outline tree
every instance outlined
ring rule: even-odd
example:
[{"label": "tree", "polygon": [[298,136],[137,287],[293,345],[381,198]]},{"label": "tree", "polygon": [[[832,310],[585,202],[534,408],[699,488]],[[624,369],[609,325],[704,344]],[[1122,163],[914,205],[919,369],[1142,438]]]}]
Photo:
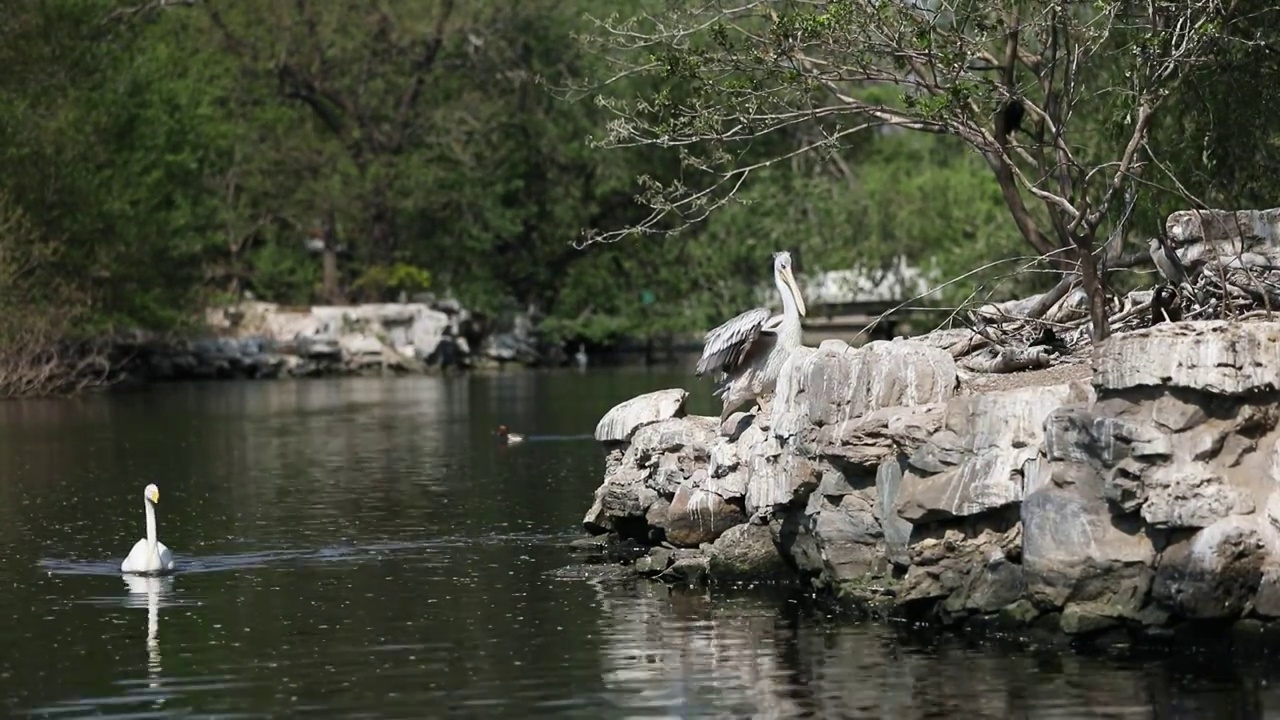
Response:
[{"label": "tree", "polygon": [[[558,77],[583,62],[581,50],[563,40],[580,20],[579,6],[546,0],[465,5],[443,0],[400,7],[392,3],[302,2],[280,5],[212,0],[202,4],[209,27],[244,72],[234,94],[270,88],[278,105],[292,111],[298,140],[273,139],[283,174],[296,179],[297,193],[278,202],[273,214],[305,228],[318,224],[331,267],[334,245],[346,245],[351,251],[349,287],[367,300],[389,294],[386,279],[410,273],[459,294],[474,310],[533,309],[544,312],[554,305],[569,267],[581,258],[565,229],[587,223],[624,221],[632,203],[623,180],[635,172],[616,172],[630,161],[619,156],[605,162],[581,143],[600,110],[559,104],[539,85],[544,77]],[[248,113],[235,119],[254,129],[262,120]]]},{"label": "tree", "polygon": [[1272,80],[1280,70],[1280,8],[1258,0],[1246,0],[1235,10],[1239,20],[1228,25],[1208,61],[1190,70],[1167,101],[1166,110],[1154,122],[1151,142],[1152,158],[1171,190],[1145,210],[1142,220],[1150,227],[1172,210],[1210,207],[1247,208],[1275,206],[1280,180],[1272,170],[1280,161],[1280,137],[1274,119],[1280,110],[1280,87]]},{"label": "tree", "polygon": [[28,230],[13,239],[15,252],[44,259],[30,271],[39,275],[38,285],[66,288],[65,301],[45,296],[38,305],[76,320],[67,332],[88,333],[135,325],[165,330],[187,321],[201,291],[201,260],[213,236],[206,232],[215,210],[202,185],[215,164],[219,142],[207,120],[211,111],[210,98],[197,90],[203,78],[199,68],[174,64],[174,46],[141,43],[145,34],[101,22],[114,5],[104,0],[76,0],[54,4],[18,4],[0,28],[8,69],[0,83],[0,192],[23,215]]},{"label": "tree", "polygon": [[[387,3],[315,2],[304,0],[286,5],[210,1],[202,5],[229,49],[263,80],[271,76],[282,98],[306,108],[329,142],[317,159],[321,162],[311,186],[314,191],[314,214],[324,225],[326,263],[333,264],[339,211],[354,219],[355,252],[383,275],[400,254],[402,238],[398,228],[396,193],[403,190],[405,175],[424,153],[451,154],[457,134],[465,131],[466,121],[447,124],[443,113],[426,111],[422,104],[439,102],[429,91],[434,78],[459,62],[456,52],[467,37],[459,29],[453,0],[441,0],[392,9]],[[343,198],[354,194],[358,199],[354,205]]]},{"label": "tree", "polygon": [[[1118,255],[1122,229],[1150,163],[1147,145],[1156,115],[1183,79],[1207,63],[1239,17],[1237,0],[1184,2],[1101,0],[1088,6],[1036,0],[911,2],[848,0],[822,2],[760,0],[667,3],[664,11],[600,19],[586,46],[610,60],[611,69],[581,86],[614,114],[598,143],[604,147],[649,146],[678,149],[687,175],[667,183],[646,179],[642,196],[653,210],[644,222],[592,235],[589,240],[610,240],[638,233],[678,231],[732,202],[755,174],[800,154],[838,154],[855,134],[902,129],[953,137],[975,150],[993,174],[1011,218],[1024,241],[1067,273],[1037,310],[1041,312],[1065,293],[1076,274],[1088,293],[1094,341],[1109,335],[1105,263]],[[811,128],[808,142],[778,145],[770,141],[799,127]],[[614,90],[620,78],[648,80],[641,94]],[[1099,239],[1108,224],[1117,239],[1098,257]]]}]

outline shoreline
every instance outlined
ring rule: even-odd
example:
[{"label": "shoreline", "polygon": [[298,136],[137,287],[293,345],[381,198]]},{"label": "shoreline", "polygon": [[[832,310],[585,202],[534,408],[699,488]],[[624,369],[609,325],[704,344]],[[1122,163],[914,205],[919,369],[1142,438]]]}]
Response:
[{"label": "shoreline", "polygon": [[617,542],[617,536],[589,535],[569,543],[569,552],[578,561],[554,572],[557,578],[586,579],[607,583],[657,583],[676,593],[721,593],[762,592],[787,595],[807,612],[833,623],[872,623],[892,627],[905,637],[928,643],[943,636],[979,643],[992,643],[1020,651],[1052,649],[1110,653],[1118,651],[1139,655],[1164,656],[1173,651],[1244,651],[1269,656],[1280,644],[1280,621],[1248,618],[1186,622],[1164,627],[1145,626],[1137,623],[1117,625],[1100,632],[1077,634],[1063,633],[1051,618],[1041,618],[1039,622],[1021,623],[998,614],[972,617],[960,624],[944,624],[896,612],[891,604],[865,596],[849,595],[807,585],[797,573],[784,578],[722,582],[705,575],[693,580],[682,578],[660,579],[636,569],[634,561],[647,555],[637,547],[631,552],[610,545]]},{"label": "shoreline", "polygon": [[546,361],[534,343],[531,324],[518,318],[512,327],[501,330],[486,327],[455,301],[380,303],[358,305],[287,307],[272,303],[252,301],[206,310],[207,335],[196,338],[166,338],[140,333],[117,339],[112,355],[121,358],[122,372],[133,383],[180,380],[255,379],[405,375],[431,375],[452,370],[481,371],[491,368],[530,367]]},{"label": "shoreline", "polygon": [[[258,379],[432,375],[452,372],[491,373],[576,367],[575,359],[558,348],[540,348],[532,322],[520,315],[502,328],[478,320],[454,301],[427,303],[387,303],[341,306],[314,306],[293,308],[257,301],[210,309],[206,313],[207,334],[193,338],[167,338],[138,331],[116,339],[110,352],[127,384],[181,380]],[[632,344],[589,359],[591,367],[663,366],[696,356],[696,351],[666,350],[656,357],[641,344]]]}]

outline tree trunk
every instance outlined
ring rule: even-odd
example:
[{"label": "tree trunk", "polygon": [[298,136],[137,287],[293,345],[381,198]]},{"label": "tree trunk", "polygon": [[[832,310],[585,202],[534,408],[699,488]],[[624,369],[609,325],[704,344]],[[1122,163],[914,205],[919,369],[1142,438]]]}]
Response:
[{"label": "tree trunk", "polygon": [[393,220],[393,215],[387,200],[388,190],[382,182],[378,182],[374,188],[370,200],[370,226],[371,256],[375,265],[390,266],[394,257],[395,245],[395,230]]},{"label": "tree trunk", "polygon": [[336,250],[326,243],[322,256],[322,292],[323,300],[330,304],[341,304],[338,267]]},{"label": "tree trunk", "polygon": [[327,303],[335,305],[342,304],[343,300],[341,293],[337,254],[338,241],[336,227],[336,215],[331,209],[325,223],[322,256],[322,300]]},{"label": "tree trunk", "polygon": [[1110,334],[1106,289],[1099,274],[1098,265],[1091,251],[1093,246],[1092,237],[1075,238],[1076,249],[1082,284],[1087,296],[1092,330],[1091,337],[1095,344],[1105,340]]}]

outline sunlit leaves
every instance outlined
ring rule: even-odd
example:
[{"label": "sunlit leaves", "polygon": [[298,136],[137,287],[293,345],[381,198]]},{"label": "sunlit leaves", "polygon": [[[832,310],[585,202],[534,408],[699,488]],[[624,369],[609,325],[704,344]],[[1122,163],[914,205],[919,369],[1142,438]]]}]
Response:
[{"label": "sunlit leaves", "polygon": [[[702,178],[683,171],[677,183],[661,177],[648,183],[641,199],[656,211],[644,221],[643,234],[678,231],[714,236],[719,216],[738,212],[740,201],[774,189],[752,185],[809,181],[812,164],[797,159],[805,154],[840,167],[852,188],[869,193],[880,166],[844,148],[853,132],[873,132],[884,126],[952,135],[986,160],[966,167],[958,182],[977,181],[986,164],[989,198],[1006,205],[1007,221],[1039,255],[1055,255],[1058,248],[1090,248],[1119,219],[1116,201],[1153,165],[1128,148],[1148,149],[1149,120],[1189,73],[1222,51],[1215,34],[1231,25],[1227,4],[1158,2],[1144,7],[1112,1],[1098,6],[1017,0],[1011,3],[861,2],[798,3],[750,0],[732,5],[672,2],[666,15],[651,14],[625,28],[602,22],[593,47],[609,59],[611,69],[630,68],[631,78],[651,78],[652,69],[635,62],[635,47],[662,59],[663,80],[679,81],[680,101],[647,106],[646,85],[611,94],[621,117],[610,124],[609,146],[679,147],[682,169],[702,171]],[[913,217],[932,212],[950,193],[922,194],[890,233],[907,238]],[[920,165],[899,169],[899,174],[934,181],[938,168]],[[868,217],[884,213],[895,201],[887,197],[865,209]],[[1100,301],[1094,303],[1096,335],[1105,335]],[[966,248],[1009,248],[967,237]],[[623,229],[595,236],[611,239],[631,234]],[[768,214],[755,211],[747,223],[763,223]],[[1023,109],[1012,127],[1007,108]],[[812,215],[796,225],[808,229],[817,222]],[[960,226],[972,225],[963,214],[952,219]],[[1102,293],[1089,271],[1084,282]],[[891,185],[900,178],[877,178]]]}]

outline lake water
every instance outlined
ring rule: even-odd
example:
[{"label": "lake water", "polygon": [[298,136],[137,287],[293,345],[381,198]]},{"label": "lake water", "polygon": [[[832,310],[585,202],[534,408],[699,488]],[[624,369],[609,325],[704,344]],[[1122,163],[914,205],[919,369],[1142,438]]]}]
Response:
[{"label": "lake water", "polygon": [[[1255,718],[1280,707],[1266,656],[1188,652],[1154,657],[1100,657],[1053,650],[1016,652],[955,637],[922,638],[890,625],[824,620],[783,592],[673,592],[652,583],[558,579],[552,572],[578,561],[564,546],[576,536],[602,469],[602,452],[587,436],[604,410],[638,392],[694,382],[673,372],[595,370],[442,378],[358,379],[172,385],[105,397],[0,404],[0,618],[0,716],[7,717],[672,718]],[[183,571],[164,579],[124,579],[116,568],[143,530],[142,488],[159,484],[159,536],[174,552]],[[500,422],[534,437],[521,446],[498,447],[492,433]],[[694,409],[712,408],[704,388]]]}]

